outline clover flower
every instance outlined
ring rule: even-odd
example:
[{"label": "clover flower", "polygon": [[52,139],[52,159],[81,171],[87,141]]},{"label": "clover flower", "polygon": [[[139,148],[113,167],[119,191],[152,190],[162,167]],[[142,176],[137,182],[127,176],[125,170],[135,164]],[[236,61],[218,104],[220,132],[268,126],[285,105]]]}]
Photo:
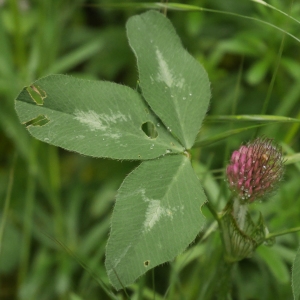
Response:
[{"label": "clover flower", "polygon": [[278,182],[282,179],[284,170],[284,162],[281,147],[273,143],[273,139],[264,138],[258,138],[240,147],[239,150],[232,152],[231,161],[226,170],[228,183],[231,190],[241,203],[248,203],[260,198],[264,197],[275,189]]}]

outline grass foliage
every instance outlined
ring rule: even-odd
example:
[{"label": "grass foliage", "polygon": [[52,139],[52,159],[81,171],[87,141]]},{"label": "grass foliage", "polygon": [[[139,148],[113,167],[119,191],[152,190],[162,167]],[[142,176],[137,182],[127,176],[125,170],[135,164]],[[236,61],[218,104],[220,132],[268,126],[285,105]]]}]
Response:
[{"label": "grass foliage", "polygon": [[[215,222],[205,207],[203,211],[207,218],[207,226],[190,247],[171,263],[157,267],[124,291],[117,293],[109,286],[104,266],[104,256],[116,191],[125,177],[138,163],[133,162],[115,161],[85,157],[50,146],[33,139],[20,124],[14,110],[14,99],[21,88],[42,76],[54,73],[70,74],[78,77],[113,81],[135,87],[137,78],[135,60],[126,40],[125,23],[129,17],[154,5],[141,3],[120,5],[115,0],[98,2],[94,5],[84,0],[40,1],[0,1],[0,197],[0,299],[44,300],[53,299],[69,300],[94,299],[212,299],[220,270],[220,239]],[[229,159],[229,153],[243,143],[258,135],[265,135],[276,140],[289,158],[284,179],[276,195],[266,202],[252,205],[252,213],[262,212],[271,233],[299,226],[300,222],[299,198],[300,152],[299,122],[284,122],[276,117],[263,119],[264,114],[300,119],[300,79],[299,34],[300,4],[289,1],[269,0],[266,6],[263,1],[211,0],[189,1],[190,7],[174,4],[167,13],[188,51],[205,66],[211,81],[212,97],[208,116],[205,120],[192,155],[194,167],[204,187],[209,200],[219,209],[223,208],[229,195],[224,179],[224,169]],[[253,258],[242,261],[235,266],[232,275],[232,299],[292,299],[290,268],[299,244],[299,234],[294,233],[278,237],[272,247],[260,246]],[[224,115],[246,115],[257,114],[257,119],[235,117],[224,119]],[[204,9],[195,10],[195,5]]]}]

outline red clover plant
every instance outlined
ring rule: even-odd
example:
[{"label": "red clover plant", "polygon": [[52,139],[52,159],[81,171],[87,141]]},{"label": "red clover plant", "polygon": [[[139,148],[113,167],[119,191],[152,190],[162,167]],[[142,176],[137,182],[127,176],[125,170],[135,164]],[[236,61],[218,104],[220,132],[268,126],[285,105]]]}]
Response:
[{"label": "red clover plant", "polygon": [[225,259],[228,264],[251,256],[257,247],[267,239],[267,231],[262,218],[255,225],[247,210],[248,205],[258,199],[266,198],[276,187],[283,176],[284,162],[281,148],[268,138],[258,138],[234,151],[226,171],[228,184],[233,196],[221,213],[217,213],[206,197],[190,162],[191,156],[189,152],[194,143],[208,108],[210,97],[210,85],[206,71],[183,47],[170,21],[159,12],[150,11],[130,19],[127,24],[127,32],[129,43],[136,56],[139,73],[139,83],[141,90],[137,91],[125,86],[103,81],[90,81],[62,75],[51,75],[40,79],[23,89],[16,99],[16,110],[20,120],[34,137],[50,144],[89,156],[117,159],[140,160],[141,164],[125,179],[118,192],[111,223],[111,231],[106,250],[106,266],[109,279],[113,286],[118,289],[133,283],[137,278],[152,268],[173,259],[187,248],[193,241],[205,225],[205,219],[201,212],[201,206],[206,202],[219,224],[225,251]]}]

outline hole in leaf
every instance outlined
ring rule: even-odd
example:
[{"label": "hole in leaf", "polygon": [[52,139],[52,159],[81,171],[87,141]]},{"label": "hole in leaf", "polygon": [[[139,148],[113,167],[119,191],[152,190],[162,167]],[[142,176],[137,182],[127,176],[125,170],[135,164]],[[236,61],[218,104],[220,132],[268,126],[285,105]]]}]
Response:
[{"label": "hole in leaf", "polygon": [[39,86],[31,85],[32,86],[28,86],[26,89],[33,101],[38,105],[43,105],[44,101],[44,100],[47,96],[45,91],[40,88]]},{"label": "hole in leaf", "polygon": [[47,124],[50,120],[44,115],[40,115],[35,118],[31,120],[24,123],[24,124],[26,127],[31,126],[43,126]]},{"label": "hole in leaf", "polygon": [[143,123],[141,127],[144,133],[151,139],[155,139],[158,135],[158,133],[155,126],[152,122],[148,121],[148,122]]},{"label": "hole in leaf", "polygon": [[146,260],[144,263],[144,266],[147,267],[150,265],[150,260]]}]

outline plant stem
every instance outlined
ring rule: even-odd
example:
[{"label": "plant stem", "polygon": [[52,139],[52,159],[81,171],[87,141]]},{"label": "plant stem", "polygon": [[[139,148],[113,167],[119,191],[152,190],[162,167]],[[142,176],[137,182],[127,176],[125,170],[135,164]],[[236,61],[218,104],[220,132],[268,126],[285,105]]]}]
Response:
[{"label": "plant stem", "polygon": [[216,299],[219,300],[223,300],[230,299],[229,294],[230,296],[231,286],[231,271],[234,264],[234,263],[227,262],[223,256],[222,255],[217,272],[216,289]]},{"label": "plant stem", "polygon": [[240,230],[243,230],[245,223],[245,217],[248,209],[248,205],[246,204],[241,204],[239,200],[236,198],[234,198],[233,205],[233,213],[234,217],[236,220],[238,226]]},{"label": "plant stem", "polygon": [[216,221],[217,219],[217,222],[220,218],[217,212],[210,202],[208,200],[205,204],[208,208],[214,217]]},{"label": "plant stem", "polygon": [[277,236],[279,236],[287,234],[296,232],[300,231],[300,227],[294,227],[296,228],[292,228],[285,230],[269,234],[266,236],[266,240],[273,238]]}]

